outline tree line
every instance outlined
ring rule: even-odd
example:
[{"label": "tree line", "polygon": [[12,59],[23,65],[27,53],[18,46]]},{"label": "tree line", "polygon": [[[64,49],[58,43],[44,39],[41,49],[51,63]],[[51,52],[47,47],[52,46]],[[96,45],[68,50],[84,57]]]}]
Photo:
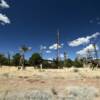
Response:
[{"label": "tree line", "polygon": [[[70,59],[62,60],[58,62],[56,59],[50,60],[46,60],[41,57],[39,53],[33,53],[31,57],[27,60],[28,59],[24,59],[24,63],[23,61],[24,65],[24,67],[28,66],[32,66],[36,68],[40,68],[41,63],[42,65],[42,67],[45,68],[59,68],[57,67],[61,68],[65,67],[69,68],[73,66],[75,67],[79,67],[77,68],[82,67],[83,67],[83,62],[84,61],[75,59],[74,61]],[[7,58],[4,54],[0,54],[0,65],[2,68],[3,65],[8,66],[17,66],[15,67],[23,66],[20,64],[20,60],[22,56],[20,53],[18,53],[14,54],[10,59],[10,55],[9,54]]]}]

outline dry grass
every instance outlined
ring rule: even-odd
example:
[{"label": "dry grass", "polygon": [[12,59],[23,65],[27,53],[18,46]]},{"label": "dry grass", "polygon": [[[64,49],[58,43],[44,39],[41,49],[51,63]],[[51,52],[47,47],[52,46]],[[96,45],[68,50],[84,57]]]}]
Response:
[{"label": "dry grass", "polygon": [[[23,71],[23,70],[18,71],[17,68],[13,67],[2,66],[4,67],[0,68],[0,100],[89,100],[100,100],[100,94],[97,93],[97,91],[100,91],[100,69],[92,71],[92,70],[88,68],[80,69],[73,68],[67,69],[50,69],[41,71],[39,70],[35,70],[34,68],[30,67]],[[27,96],[26,98],[26,94],[28,94]],[[13,98],[17,97],[16,98],[16,99]],[[35,92],[36,91],[38,92]],[[88,97],[90,98],[87,98]],[[92,99],[91,98],[92,96]],[[35,99],[32,99],[33,98]],[[79,99],[80,98],[82,99]]]}]

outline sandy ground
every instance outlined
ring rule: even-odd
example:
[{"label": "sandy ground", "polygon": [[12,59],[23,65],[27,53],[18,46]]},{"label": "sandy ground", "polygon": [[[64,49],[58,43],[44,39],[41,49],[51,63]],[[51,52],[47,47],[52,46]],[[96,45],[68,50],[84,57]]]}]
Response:
[{"label": "sandy ground", "polygon": [[[95,69],[93,72],[92,70],[87,68],[81,69],[69,68],[71,69],[56,69],[40,70],[35,70],[35,69],[31,67],[32,68],[27,68],[27,69],[23,71],[23,70],[18,71],[17,68],[13,67],[10,68],[6,66],[2,66],[4,67],[0,68],[0,93],[6,93],[10,92],[12,93],[16,91],[18,92],[23,91],[35,90],[46,91],[52,91],[50,92],[54,95],[62,95],[65,94],[65,90],[70,87],[85,87],[87,89],[89,87],[95,88],[98,92],[95,96],[95,98],[89,99],[79,99],[82,100],[100,100],[100,69]],[[58,99],[61,100],[80,100],[78,99]],[[9,99],[0,99],[1,100],[11,100]],[[52,99],[54,100],[58,100],[56,96],[56,99]],[[17,99],[15,100],[19,100],[21,99]],[[39,100],[41,99],[37,99],[35,100]],[[44,100],[48,100],[50,99],[46,99]],[[11,99],[14,100],[16,99]],[[91,89],[90,91],[92,91]],[[31,100],[30,98],[29,100]]]}]

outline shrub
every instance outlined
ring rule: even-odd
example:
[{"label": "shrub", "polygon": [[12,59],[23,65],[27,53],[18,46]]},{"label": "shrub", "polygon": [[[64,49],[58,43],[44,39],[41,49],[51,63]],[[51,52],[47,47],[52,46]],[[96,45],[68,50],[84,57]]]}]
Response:
[{"label": "shrub", "polygon": [[83,63],[81,61],[77,61],[75,60],[73,65],[77,68],[79,68],[83,67]]},{"label": "shrub", "polygon": [[42,57],[39,55],[41,54],[36,53],[32,54],[32,55],[29,60],[29,64],[32,66],[39,66],[42,62]]},{"label": "shrub", "polygon": [[95,96],[96,98],[97,96],[99,93],[99,92],[96,88],[92,87],[84,86],[70,86],[72,87],[68,87],[66,90],[67,94],[67,96],[65,100],[94,100]]}]

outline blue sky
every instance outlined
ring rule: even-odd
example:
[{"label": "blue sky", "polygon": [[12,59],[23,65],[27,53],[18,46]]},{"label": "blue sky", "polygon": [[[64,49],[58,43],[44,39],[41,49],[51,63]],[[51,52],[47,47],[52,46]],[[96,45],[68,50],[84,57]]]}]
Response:
[{"label": "blue sky", "polygon": [[[63,52],[67,52],[68,56],[73,60],[76,56],[76,52],[81,50],[85,48],[90,44],[88,43],[73,47],[68,45],[69,41],[72,41],[78,38],[83,37],[90,36],[96,33],[96,32],[100,32],[100,5],[99,7],[100,1],[98,0],[4,0],[10,7],[3,9],[1,6],[0,10],[0,14],[5,14],[7,18],[9,18],[10,23],[3,23],[3,25],[1,20],[0,29],[0,52],[3,53],[11,52],[12,54],[20,51],[18,51],[20,46],[24,44],[25,44],[32,47],[32,51],[27,53],[26,55],[27,59],[33,52],[39,52],[40,45],[46,46],[48,48],[54,44],[56,43],[56,37],[57,29],[59,29],[60,35],[60,41],[61,45],[63,42],[64,46],[60,49],[60,53],[63,54]],[[44,58],[55,58],[56,56],[56,50],[51,50],[50,49],[51,53],[48,53],[44,52],[43,55]],[[96,37],[96,43],[98,40],[97,44],[99,48],[100,46],[99,36]],[[94,41],[94,38],[90,39]]]}]

